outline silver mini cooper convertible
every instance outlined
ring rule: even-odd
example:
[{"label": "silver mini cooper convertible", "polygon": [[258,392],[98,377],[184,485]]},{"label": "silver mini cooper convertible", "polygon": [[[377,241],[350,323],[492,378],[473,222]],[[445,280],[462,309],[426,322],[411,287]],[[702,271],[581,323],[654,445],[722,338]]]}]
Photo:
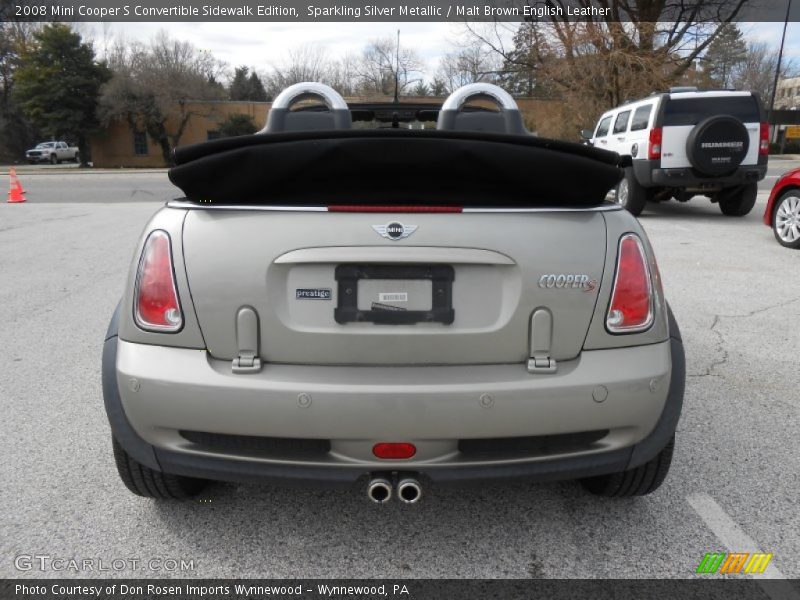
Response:
[{"label": "silver mini cooper convertible", "polygon": [[538,480],[579,479],[589,492],[607,496],[642,496],[660,487],[669,469],[684,391],[685,365],[680,333],[666,303],[651,245],[635,217],[604,198],[624,173],[619,155],[590,147],[539,138],[528,133],[513,98],[490,84],[471,84],[456,91],[442,105],[378,104],[348,105],[334,90],[314,82],[288,87],[274,102],[262,133],[179,148],[169,177],[186,196],[167,203],[149,222],[135,251],[123,298],[109,326],[103,353],[103,391],[120,478],[133,493],[156,498],[187,498],[199,492],[208,480],[364,485],[371,501],[417,503],[426,485],[524,477]]}]

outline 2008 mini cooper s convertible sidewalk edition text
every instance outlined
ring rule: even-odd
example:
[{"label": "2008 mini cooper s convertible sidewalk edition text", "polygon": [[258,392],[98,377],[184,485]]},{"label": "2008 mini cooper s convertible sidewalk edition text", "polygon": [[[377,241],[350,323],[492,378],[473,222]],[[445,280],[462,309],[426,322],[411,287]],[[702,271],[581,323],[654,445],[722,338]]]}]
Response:
[{"label": "2008 mini cooper s convertible sidewalk edition text", "polygon": [[103,359],[104,396],[120,477],[133,493],[160,498],[186,498],[198,492],[207,480],[274,481],[350,485],[362,480],[372,501],[417,502],[427,484],[513,477],[580,480],[590,492],[610,496],[642,495],[657,489],[668,472],[683,395],[685,372],[681,336],[667,305],[652,249],[636,218],[604,198],[622,176],[618,154],[529,135],[512,97],[493,85],[475,84],[459,89],[440,106],[395,104],[350,105],[327,86],[310,83],[292,86],[275,99],[264,132],[178,149],[170,178],[186,195],[169,203],[149,221],[134,254],[126,289],[106,337]]}]

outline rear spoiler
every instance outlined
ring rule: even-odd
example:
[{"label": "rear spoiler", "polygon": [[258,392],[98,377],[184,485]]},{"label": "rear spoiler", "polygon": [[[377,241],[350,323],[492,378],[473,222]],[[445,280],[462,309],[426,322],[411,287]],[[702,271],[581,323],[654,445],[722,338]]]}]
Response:
[{"label": "rear spoiler", "polygon": [[[274,108],[291,87],[277,98],[265,130],[254,135],[222,139],[176,149],[169,179],[182,190],[188,200],[203,204],[268,204],[314,206],[335,204],[362,205],[387,205],[522,206],[586,207],[602,204],[608,191],[622,178],[619,155],[589,146],[535,137],[526,132],[515,103],[505,92],[487,84],[472,84],[472,90],[462,91],[456,101],[447,100],[439,112],[437,130],[379,129],[350,129],[350,113],[338,94],[328,102],[329,116],[317,112],[312,123],[327,118],[332,128],[323,130],[284,130],[291,119],[304,119],[289,110],[291,101]],[[477,119],[462,113],[461,107],[471,95],[490,96],[502,103],[495,116],[483,115]],[[482,127],[488,124],[512,133],[457,130],[461,126]],[[293,91],[295,98],[319,92],[317,86]]]}]

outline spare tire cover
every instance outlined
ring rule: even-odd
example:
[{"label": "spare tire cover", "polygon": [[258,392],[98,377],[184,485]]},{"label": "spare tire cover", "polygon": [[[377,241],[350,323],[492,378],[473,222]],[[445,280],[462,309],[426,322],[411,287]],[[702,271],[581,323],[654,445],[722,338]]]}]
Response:
[{"label": "spare tire cover", "polygon": [[749,149],[749,134],[742,122],[732,116],[726,115],[717,115],[706,119],[697,124],[688,136],[686,149],[689,162],[698,172],[710,176],[722,176],[732,173],[743,161]]}]

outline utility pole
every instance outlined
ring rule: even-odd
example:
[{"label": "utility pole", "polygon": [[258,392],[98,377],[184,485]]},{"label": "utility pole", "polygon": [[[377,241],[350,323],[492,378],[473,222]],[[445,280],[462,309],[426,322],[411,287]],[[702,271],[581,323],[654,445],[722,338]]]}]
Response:
[{"label": "utility pole", "polygon": [[395,66],[394,72],[395,78],[394,101],[395,104],[399,103],[399,62],[400,40],[400,31],[398,28],[397,35]]},{"label": "utility pole", "polygon": [[[792,0],[788,0],[786,14],[776,68],[772,90],[770,104],[769,121],[773,121],[774,107],[778,81],[779,79],[786,34],[792,4]],[[773,142],[776,141],[779,127],[775,122],[773,132]]]}]

